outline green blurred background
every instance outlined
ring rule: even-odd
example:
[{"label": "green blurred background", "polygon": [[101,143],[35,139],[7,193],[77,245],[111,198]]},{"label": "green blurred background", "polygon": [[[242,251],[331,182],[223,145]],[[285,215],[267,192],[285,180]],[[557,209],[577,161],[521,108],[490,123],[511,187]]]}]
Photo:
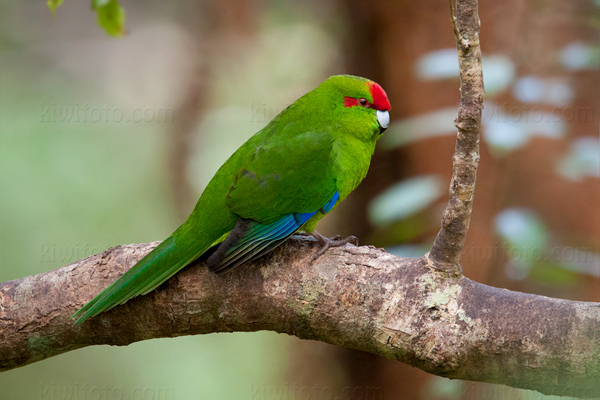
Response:
[{"label": "green blurred background", "polygon": [[[116,245],[165,239],[185,218],[218,166],[242,143],[290,103],[333,73],[353,73],[375,79],[387,90],[392,104],[392,125],[382,140],[369,175],[359,190],[319,227],[324,234],[350,234],[402,256],[423,255],[437,233],[449,181],[459,83],[454,42],[445,1],[383,1],[374,3],[341,1],[123,1],[127,16],[125,37],[109,38],[98,25],[88,2],[66,1],[53,18],[44,2],[27,0],[0,4],[0,282],[48,271]],[[482,155],[472,226],[461,261],[467,276],[487,284],[545,295],[600,302],[600,188],[598,36],[600,9],[599,1],[547,2],[512,0],[499,4],[481,3],[486,101]],[[269,332],[209,335],[151,340],[124,347],[89,347],[0,374],[0,399],[384,399],[545,399],[535,393],[496,386],[445,380],[392,361]]]}]

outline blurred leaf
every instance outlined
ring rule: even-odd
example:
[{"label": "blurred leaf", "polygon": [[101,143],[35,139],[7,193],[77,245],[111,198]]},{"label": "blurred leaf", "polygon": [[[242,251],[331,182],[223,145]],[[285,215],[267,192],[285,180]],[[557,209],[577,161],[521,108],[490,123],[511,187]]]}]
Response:
[{"label": "blurred leaf", "polygon": [[525,105],[522,107],[507,109],[503,108],[492,102],[486,102],[484,106],[482,121],[483,127],[483,137],[486,143],[495,154],[501,155],[519,148],[523,146],[534,136],[539,136],[551,138],[560,138],[564,136],[565,128],[564,118],[560,115],[554,113],[543,111],[537,107],[529,107]]},{"label": "blurred leaf", "polygon": [[124,26],[125,22],[125,12],[117,0],[93,0],[92,7],[97,13],[97,19],[98,23],[105,31],[108,35],[118,37],[125,34],[125,30]]},{"label": "blurred leaf", "polygon": [[[421,242],[422,237],[431,227],[431,222],[430,213],[424,210],[415,214],[386,226],[374,230],[369,239],[369,242],[381,247],[393,246],[402,243]],[[436,225],[439,221],[435,218]]]},{"label": "blurred leaf", "polygon": [[530,269],[530,265],[526,263],[520,263],[516,264],[510,260],[506,263],[504,272],[507,277],[512,280],[523,280],[529,276]]},{"label": "blurred leaf", "polygon": [[453,121],[457,116],[458,106],[437,110],[393,123],[383,136],[380,141],[385,149],[389,149],[402,146],[416,141],[428,138],[445,135],[454,134],[456,130]]},{"label": "blurred leaf", "polygon": [[571,271],[592,276],[600,279],[600,254],[591,251],[591,247],[586,248],[564,247],[557,247],[552,249],[553,256],[553,261],[557,262],[564,268]]},{"label": "blurred leaf", "polygon": [[368,208],[368,212],[370,220],[374,225],[385,225],[398,220],[405,218],[426,208],[438,198],[442,192],[442,182],[436,175],[425,175],[403,181],[392,186],[371,201]]},{"label": "blurred leaf", "polygon": [[559,79],[553,79],[548,83],[547,88],[547,92],[546,103],[554,105],[561,107],[565,107],[571,104],[575,94],[571,86],[567,81]]},{"label": "blurred leaf", "polygon": [[543,79],[537,76],[529,75],[520,78],[515,84],[513,88],[513,95],[520,101],[526,103],[544,103],[554,105],[561,107],[568,106],[574,97],[574,93],[569,83],[564,80],[558,79]]},{"label": "blurred leaf", "polygon": [[52,13],[54,15],[57,8],[62,4],[64,0],[48,0],[47,3],[47,5],[49,9]]},{"label": "blurred leaf", "polygon": [[559,174],[568,179],[576,181],[588,176],[595,177],[600,177],[600,144],[598,138],[588,136],[576,139],[571,145],[569,153],[558,161],[556,168]]},{"label": "blurred leaf", "polygon": [[517,247],[526,245],[535,248],[545,248],[547,240],[547,229],[541,220],[537,217],[533,211],[526,209],[521,209],[513,208],[504,210],[495,218],[495,224],[496,232],[506,241],[512,245]]},{"label": "blurred leaf", "polygon": [[415,65],[415,71],[418,77],[424,80],[430,80],[459,77],[459,69],[457,51],[455,48],[449,48],[432,51],[427,53],[418,59]]},{"label": "blurred leaf", "polygon": [[530,267],[533,262],[541,260],[546,250],[548,238],[549,234],[546,227],[536,214],[530,210],[513,208],[504,210],[495,217],[495,231],[505,243],[507,247],[506,249],[509,260],[506,272],[508,277],[512,279],[524,279],[530,272]]},{"label": "blurred leaf", "polygon": [[427,217],[422,213],[417,213],[413,215],[396,222],[391,226],[387,236],[395,242],[393,243],[405,243],[415,239],[424,233],[428,228]]},{"label": "blurred leaf", "polygon": [[545,87],[543,79],[537,76],[525,76],[518,79],[513,88],[513,95],[520,101],[525,103],[532,102],[538,102],[542,100],[544,95]]},{"label": "blurred leaf", "polygon": [[509,116],[502,108],[495,106],[489,107],[485,106],[482,123],[483,127],[483,139],[489,147],[497,153],[506,153],[524,146],[529,141],[530,136],[527,130],[526,123],[518,117]]},{"label": "blurred leaf", "polygon": [[389,253],[395,255],[399,257],[408,258],[416,258],[424,256],[431,248],[431,246],[419,245],[405,244],[407,245],[402,245],[387,247],[384,249]]},{"label": "blurred leaf", "polygon": [[[448,48],[432,51],[427,53],[418,59],[415,65],[415,71],[417,76],[424,80],[430,80],[454,78],[459,78],[459,69],[457,52],[455,48]],[[482,58],[482,64],[485,89],[488,97],[507,88],[514,78],[515,70],[515,65],[508,57],[501,55],[490,55]]]},{"label": "blurred leaf", "polygon": [[538,283],[554,286],[570,286],[575,284],[578,279],[578,275],[576,272],[570,271],[557,264],[549,263],[536,263],[531,266],[529,273],[529,278]]},{"label": "blurred leaf", "polygon": [[560,59],[562,66],[566,69],[574,71],[583,70],[597,70],[600,66],[600,49],[598,46],[594,46],[581,42],[573,42],[563,48],[560,53]]},{"label": "blurred leaf", "polygon": [[487,98],[506,89],[510,85],[514,78],[515,72],[515,66],[512,60],[506,56],[498,55],[493,55],[482,58],[482,63],[484,83]]}]

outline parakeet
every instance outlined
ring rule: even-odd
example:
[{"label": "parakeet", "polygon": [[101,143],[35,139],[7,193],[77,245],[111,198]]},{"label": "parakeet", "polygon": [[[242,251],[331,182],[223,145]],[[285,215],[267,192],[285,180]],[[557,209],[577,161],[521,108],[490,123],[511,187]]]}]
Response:
[{"label": "parakeet", "polygon": [[318,221],[333,209],[355,189],[366,175],[377,140],[389,124],[390,103],[384,90],[374,81],[350,75],[339,75],[331,77],[290,105],[240,147],[220,168],[205,189],[188,219],[165,240],[123,275],[73,315],[77,326],[87,319],[123,303],[134,297],[147,294],[203,254],[211,271],[218,273],[231,269],[271,251],[298,230],[313,234],[322,246],[317,256],[323,253],[328,247],[345,244],[348,240],[334,240],[323,237],[314,230]]}]

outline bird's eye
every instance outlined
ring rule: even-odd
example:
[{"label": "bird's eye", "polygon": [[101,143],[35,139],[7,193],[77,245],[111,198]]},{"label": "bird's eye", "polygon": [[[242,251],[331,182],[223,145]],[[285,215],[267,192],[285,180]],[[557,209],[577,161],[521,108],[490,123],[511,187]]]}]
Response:
[{"label": "bird's eye", "polygon": [[362,106],[366,106],[367,104],[367,100],[363,98],[362,97],[359,101],[360,105]]}]

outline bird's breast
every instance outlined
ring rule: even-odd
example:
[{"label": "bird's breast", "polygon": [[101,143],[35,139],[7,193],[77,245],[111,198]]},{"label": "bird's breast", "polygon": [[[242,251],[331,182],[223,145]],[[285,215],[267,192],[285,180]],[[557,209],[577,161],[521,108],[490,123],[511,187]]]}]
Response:
[{"label": "bird's breast", "polygon": [[332,153],[333,165],[332,171],[335,177],[341,201],[350,194],[361,182],[365,177],[368,171],[372,155],[374,151],[374,144],[366,143],[357,140],[355,141],[348,140],[341,143],[335,143]]}]

